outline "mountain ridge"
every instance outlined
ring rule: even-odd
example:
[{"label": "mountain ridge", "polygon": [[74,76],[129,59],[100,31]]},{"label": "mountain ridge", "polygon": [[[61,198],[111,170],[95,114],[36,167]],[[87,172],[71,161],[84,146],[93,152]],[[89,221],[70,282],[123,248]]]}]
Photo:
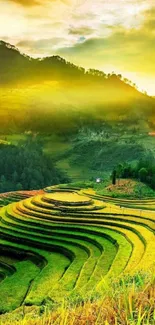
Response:
[{"label": "mountain ridge", "polygon": [[[126,78],[124,78],[119,74],[112,73],[107,74],[100,70],[94,69],[86,69],[80,66],[74,65],[76,64],[71,63],[58,55],[48,56],[41,58],[34,58],[22,52],[15,46],[0,39],[0,62],[1,74],[0,81],[1,85],[6,84],[13,80],[5,77],[6,73],[8,76],[8,66],[9,60],[14,65],[15,71],[11,69],[11,72],[16,72],[14,76],[19,82],[18,77],[21,81],[19,71],[17,71],[16,66],[24,65],[25,63],[25,69],[29,69],[26,72],[30,72],[29,68],[30,69],[33,69],[34,73],[37,73],[37,77],[39,81],[38,69],[41,75],[41,70],[43,70],[47,73],[48,69],[58,70],[62,69],[61,74],[59,70],[58,78],[64,76],[68,79],[68,77],[65,73],[67,72],[71,78],[75,79],[79,79],[83,78],[88,79],[99,79],[103,78],[108,80],[111,79],[117,79],[117,82],[120,81],[133,88],[139,92],[139,90],[135,87],[136,85]],[[55,74],[54,76],[46,74],[47,76],[40,75],[46,80],[55,77]],[[7,66],[5,68],[5,62]]]},{"label": "mountain ridge", "polygon": [[[73,64],[58,56],[54,56],[43,58],[32,58],[22,53],[14,46],[1,40],[0,43],[0,83],[1,89],[0,104],[1,108],[0,115],[0,120],[1,132],[6,132],[6,128],[10,132],[18,132],[30,130],[40,132],[47,130],[59,130],[59,132],[72,132],[84,126],[92,127],[107,122],[113,125],[116,121],[120,123],[125,123],[129,125],[137,123],[151,125],[154,129],[155,103],[154,98],[150,97],[146,94],[139,92],[134,85],[127,79],[114,73],[110,74],[106,74],[102,71],[94,69],[90,69],[86,70]],[[40,121],[35,120],[37,115]]]}]

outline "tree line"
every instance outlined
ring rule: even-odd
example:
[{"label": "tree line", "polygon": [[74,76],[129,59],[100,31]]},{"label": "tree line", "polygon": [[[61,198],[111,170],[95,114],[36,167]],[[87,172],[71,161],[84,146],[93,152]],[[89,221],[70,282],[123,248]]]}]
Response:
[{"label": "tree line", "polygon": [[113,170],[112,175],[112,183],[115,184],[116,184],[116,179],[119,178],[131,178],[136,179],[146,184],[151,188],[155,190],[155,158],[151,155],[149,155],[141,159],[135,164],[123,163],[125,164],[120,164]]},{"label": "tree line", "polygon": [[44,154],[40,143],[29,138],[26,142],[22,143],[17,146],[13,145],[0,144],[0,193],[11,191],[22,190],[27,190],[40,189],[45,187],[51,185],[67,182],[68,180],[67,176],[61,171],[57,169],[50,157]]}]

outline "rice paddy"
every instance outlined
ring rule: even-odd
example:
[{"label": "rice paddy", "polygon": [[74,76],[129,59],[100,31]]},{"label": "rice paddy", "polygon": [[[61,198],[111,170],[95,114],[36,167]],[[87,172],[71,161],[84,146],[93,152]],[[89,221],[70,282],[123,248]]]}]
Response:
[{"label": "rice paddy", "polygon": [[108,284],[113,280],[122,276],[132,275],[136,272],[150,270],[155,273],[155,214],[154,210],[155,200],[151,199],[139,200],[129,200],[106,197],[97,195],[92,190],[82,190],[75,188],[58,189],[53,187],[45,189],[45,191],[28,194],[22,194],[19,199],[1,208],[0,215],[0,314],[10,312],[21,306],[38,306],[49,304],[61,304],[64,298],[70,300],[86,299],[105,292]]}]

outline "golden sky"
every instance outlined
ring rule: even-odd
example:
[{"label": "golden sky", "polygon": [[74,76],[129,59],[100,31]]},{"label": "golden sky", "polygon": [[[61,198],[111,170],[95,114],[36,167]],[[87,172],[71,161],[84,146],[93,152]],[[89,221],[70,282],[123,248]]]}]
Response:
[{"label": "golden sky", "polygon": [[11,43],[15,45],[23,52],[35,57],[40,57],[58,54],[70,61],[86,68],[96,68],[108,72],[115,71],[130,79],[137,84],[139,88],[145,90],[151,95],[155,95],[155,0],[52,0],[0,0],[0,39]]}]

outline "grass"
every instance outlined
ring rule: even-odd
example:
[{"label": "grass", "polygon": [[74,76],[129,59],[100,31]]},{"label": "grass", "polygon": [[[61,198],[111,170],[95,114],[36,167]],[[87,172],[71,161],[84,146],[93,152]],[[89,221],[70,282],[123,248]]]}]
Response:
[{"label": "grass", "polygon": [[15,309],[23,302],[28,289],[31,283],[31,282],[38,273],[38,267],[34,264],[29,261],[24,261],[22,262],[16,263],[16,271],[11,277],[7,277],[1,284],[0,307],[0,311],[1,313],[10,311]]},{"label": "grass", "polygon": [[[86,264],[82,271],[82,276],[83,280],[81,279],[80,278],[80,283],[82,283],[82,280],[85,284],[87,282],[86,279],[87,276],[88,278],[89,277],[91,273],[91,268],[93,271],[94,267],[94,262],[96,265],[98,257],[100,256],[100,252],[98,248],[103,249],[101,245],[101,242],[103,246],[103,242],[104,242],[102,238],[99,240],[97,242],[95,236],[87,235],[86,239],[80,235],[79,236],[77,232],[69,232],[67,235],[67,232],[62,233],[62,231],[60,232],[59,230],[59,235],[63,236],[63,237],[67,236],[67,240],[68,242],[70,236],[72,239],[72,245],[74,242],[75,241],[77,245],[78,243],[82,242],[81,243],[83,242],[78,239],[81,238],[87,240],[87,251],[89,246],[90,253],[91,251],[91,254],[88,261],[89,265],[89,269],[87,266],[87,272],[84,271],[85,267],[86,269]],[[55,239],[55,236],[58,236],[58,233],[56,232],[54,237],[54,231],[52,234],[53,239]],[[113,248],[111,256],[112,259],[112,255],[115,254],[115,250]],[[44,234],[44,241],[46,240],[47,236],[47,235]],[[35,234],[36,233],[32,232],[31,231],[31,235],[33,235],[33,239]],[[97,245],[96,248],[96,254],[95,251],[95,245]],[[108,257],[106,260],[108,265]],[[89,243],[93,243],[93,246]],[[82,256],[78,258],[82,259]],[[109,250],[110,248],[110,243],[109,245]],[[93,257],[94,253],[96,255]],[[106,254],[105,256],[104,254],[104,260],[105,258]],[[84,275],[86,272],[86,277]],[[75,240],[74,237],[75,239],[76,237],[76,242]],[[50,237],[49,235],[48,238]],[[62,243],[62,240],[61,241]],[[71,245],[70,246],[71,248]]]},{"label": "grass", "polygon": [[[144,210],[138,215],[139,200],[134,200],[137,209],[132,208],[133,200],[114,198],[96,194],[94,190],[86,189],[80,190],[69,188],[59,192],[56,188],[50,189],[51,193],[40,194],[6,206],[0,212],[1,219],[0,223],[1,245],[9,250],[14,249],[17,253],[17,260],[7,260],[8,266],[12,265],[15,269],[13,274],[7,274],[2,265],[4,261],[0,256],[1,267],[0,271],[7,276],[0,282],[0,312],[12,311],[21,306],[57,306],[61,305],[64,298],[71,302],[86,301],[95,296],[100,297],[107,294],[107,290],[110,286],[111,282],[124,276],[134,276],[135,272],[154,270],[153,262],[155,258],[154,223],[154,212]],[[154,198],[141,201],[142,205],[153,206]],[[18,260],[23,250],[26,255],[26,259]],[[122,209],[121,205],[129,205]]]},{"label": "grass", "polygon": [[[117,254],[119,263],[119,266],[121,262],[121,270],[124,263],[126,264],[129,257],[128,254],[130,255],[131,253],[131,251],[129,243],[123,240],[120,235],[120,231],[119,230],[119,235],[113,231],[111,237],[112,239],[119,243],[119,247],[122,248],[119,250],[119,254]],[[39,221],[37,221],[37,223],[31,221],[31,229],[36,230],[37,233],[38,231],[45,234],[45,224],[46,226],[46,233],[51,228],[50,232],[56,228],[60,229],[60,225],[59,227],[55,225],[50,226],[50,223],[48,226],[44,223],[42,223]],[[98,232],[100,236],[104,236],[106,234],[107,236],[107,232],[108,230],[108,234],[110,230],[97,228],[93,228],[89,226],[89,227],[86,228],[85,232],[94,232],[94,229]],[[68,230],[71,228],[76,234],[76,230],[78,230],[82,232],[83,228],[82,227],[78,225],[78,227],[76,226],[73,227],[72,225],[70,226],[68,224],[67,228]],[[66,232],[66,227],[65,227],[61,225],[61,229],[64,229]],[[19,227],[21,229],[21,222],[25,220],[21,219]],[[116,269],[119,271],[119,267],[117,265]],[[24,226],[22,226],[25,230],[25,224],[24,222]],[[28,219],[27,222],[28,223],[30,219]],[[126,236],[126,231],[124,235]],[[44,227],[44,230],[41,228]],[[123,232],[122,230],[122,234],[123,236]],[[106,259],[105,262],[106,263],[107,263]],[[129,235],[131,236],[130,232]],[[135,234],[131,235],[134,236],[134,235]],[[129,254],[128,252],[129,250]]]},{"label": "grass", "polygon": [[94,190],[95,188],[97,194],[115,198],[126,199],[124,198],[131,199],[140,199],[144,198],[155,197],[155,191],[145,184],[139,181],[131,179],[117,179],[116,184],[117,185],[112,185],[110,179],[110,182],[107,178],[103,183],[98,184],[94,184]]},{"label": "grass", "polygon": [[43,191],[20,191],[16,192],[11,192],[0,194],[0,207],[2,207],[7,205],[13,202],[17,202],[23,199],[25,199],[38,194]]},{"label": "grass", "polygon": [[1,319],[1,325],[49,325],[53,324],[58,325],[82,325],[86,324],[93,325],[111,325],[115,324],[132,325],[154,325],[155,319],[155,283],[154,276],[149,272],[147,273],[138,273],[131,277],[127,276],[123,277],[121,281],[116,281],[112,282],[110,287],[107,287],[107,293],[97,298],[94,297],[93,301],[88,300],[84,302],[80,301],[76,304],[72,302],[65,301],[57,308],[55,308],[47,312],[46,309],[34,308],[29,309],[29,307],[22,308],[10,315],[4,315]]},{"label": "grass", "polygon": [[[88,176],[86,180],[84,176],[82,180],[74,180],[69,184],[62,184],[58,186],[54,187],[63,190],[70,188],[71,189],[77,189],[75,188],[84,189],[90,189],[88,188],[94,189],[97,195],[103,196],[107,196],[109,198],[115,198],[136,200],[135,199],[139,200],[151,198],[155,198],[155,191],[152,189],[147,185],[137,180],[133,179],[117,179],[116,181],[116,185],[112,185],[110,174],[106,174],[102,173],[100,174],[96,172],[90,179]],[[102,183],[96,183],[95,179],[97,178],[100,177],[102,181],[100,182]]]},{"label": "grass", "polygon": [[[24,298],[31,283],[35,277],[40,271],[40,270],[45,264],[43,260],[39,254],[37,250],[32,250],[35,255],[36,253],[38,258],[36,261],[31,252],[31,259],[29,255],[27,258],[22,261],[20,260],[13,263],[14,269],[15,267],[15,272],[9,278],[8,276],[3,280],[1,284],[0,305],[0,313],[7,312],[13,310],[19,306],[24,300]],[[12,249],[17,252],[17,259],[18,257],[18,252],[23,253],[24,250],[28,255],[29,248],[19,244],[18,246],[15,245],[7,240],[1,239],[0,243],[2,247],[7,247],[8,251]],[[11,250],[10,253],[11,255]]]},{"label": "grass", "polygon": [[86,196],[80,195],[74,192],[55,192],[51,194],[46,194],[44,198],[43,196],[43,200],[45,200],[45,202],[53,203],[56,205],[61,205],[59,204],[65,205],[69,205],[67,206],[74,205],[90,205],[90,204],[92,200]]}]

